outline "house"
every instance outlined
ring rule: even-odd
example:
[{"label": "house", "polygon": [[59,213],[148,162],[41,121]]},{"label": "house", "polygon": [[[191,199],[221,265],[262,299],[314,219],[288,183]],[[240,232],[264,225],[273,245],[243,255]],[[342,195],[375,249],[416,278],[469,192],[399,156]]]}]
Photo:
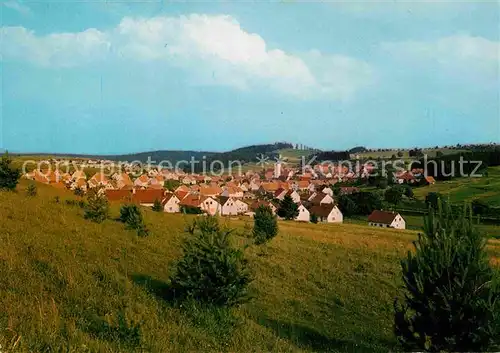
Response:
[{"label": "house", "polygon": [[161,202],[164,198],[164,189],[134,189],[132,195],[132,201],[137,203],[143,206],[149,206],[149,207],[153,206],[155,201],[157,200]]},{"label": "house", "polygon": [[180,191],[188,193],[190,191],[189,187],[188,187],[185,185],[181,185],[177,187],[174,191],[175,193],[176,191],[176,193]]},{"label": "house", "polygon": [[329,187],[324,187],[322,190],[323,193],[327,194],[332,197],[333,197],[334,194],[332,189]]},{"label": "house", "polygon": [[408,183],[408,184],[412,184],[416,182],[416,178],[414,176],[410,171],[405,171],[407,172],[399,173],[396,177],[396,179],[399,184]]},{"label": "house", "polygon": [[317,216],[319,222],[336,223],[343,223],[343,215],[339,208],[331,202],[331,204],[313,205],[310,209],[310,214],[313,214]]},{"label": "house", "polygon": [[218,199],[219,203],[221,206],[221,215],[225,216],[236,215],[238,214],[238,209],[234,199],[230,197],[220,196]]},{"label": "house", "polygon": [[248,212],[249,206],[248,204],[244,202],[239,199],[236,199],[235,202],[237,209],[238,214],[243,214],[247,212]]},{"label": "house", "polygon": [[270,193],[274,193],[281,187],[280,183],[276,182],[264,182],[260,184],[260,189],[259,187],[258,192],[262,194]]},{"label": "house", "polygon": [[131,201],[133,192],[132,190],[121,189],[115,190],[111,190],[107,189],[109,190],[105,190],[105,194],[106,198],[110,201],[122,201],[124,202]]},{"label": "house", "polygon": [[186,196],[190,194],[188,191],[178,190],[180,191],[175,191],[174,193],[179,200],[183,200]]},{"label": "house", "polygon": [[86,179],[82,178],[78,178],[80,179],[76,179],[71,185],[69,189],[74,190],[78,188],[84,191],[88,190],[87,189],[87,183]]},{"label": "house", "polygon": [[196,179],[192,177],[188,176],[184,176],[181,180],[182,183],[185,184],[196,184]]},{"label": "house", "polygon": [[296,183],[296,188],[299,190],[309,190],[310,184],[311,183],[307,180],[301,180]]},{"label": "house", "polygon": [[179,205],[180,201],[174,193],[166,193],[164,199],[162,200],[162,204],[164,212],[171,213],[176,213],[180,212],[180,208]]},{"label": "house", "polygon": [[256,200],[250,204],[248,213],[251,215],[253,215],[257,209],[261,206],[265,206],[270,207],[274,215],[275,213],[276,215],[277,208],[274,204],[268,201],[262,200]]},{"label": "house", "polygon": [[276,190],[273,195],[274,197],[275,198],[279,200],[283,200],[283,199],[287,193],[287,189],[286,191],[284,188],[280,188]]},{"label": "house", "polygon": [[310,213],[304,205],[300,204],[299,203],[298,210],[299,212],[296,218],[295,217],[295,221],[299,221],[308,222],[310,221]]},{"label": "house", "polygon": [[434,185],[436,182],[435,178],[431,176],[428,176],[424,178],[425,183],[429,185]]},{"label": "house", "polygon": [[134,186],[137,187],[147,188],[147,187],[149,183],[149,177],[147,174],[143,174],[134,181]]},{"label": "house", "polygon": [[356,193],[357,193],[361,190],[359,188],[355,187],[340,187],[339,191],[340,195],[350,195]]},{"label": "house", "polygon": [[[285,196],[287,195],[291,197],[294,203],[299,203],[301,200],[300,195],[294,190],[291,190],[287,191]],[[284,200],[284,195],[283,198]]]},{"label": "house", "polygon": [[222,190],[220,187],[216,186],[217,187],[205,186],[201,186],[199,190],[199,194],[202,196],[215,198],[221,194]]},{"label": "house", "polygon": [[308,201],[312,203],[314,205],[332,204],[335,202],[334,201],[333,197],[328,194],[322,193],[317,193],[313,198],[309,198]]},{"label": "house", "polygon": [[386,211],[374,210],[368,218],[369,225],[371,226],[401,229],[405,229],[406,225],[405,221],[402,216],[398,213],[390,212]]},{"label": "house", "polygon": [[211,197],[202,196],[193,194],[188,194],[184,199],[180,201],[179,206],[196,207],[208,214],[213,215],[220,214],[221,210],[220,205],[218,201]]},{"label": "house", "polygon": [[226,184],[226,186],[220,195],[222,196],[236,198],[243,198],[244,194],[243,190],[240,187],[236,186],[227,186]]},{"label": "house", "polygon": [[87,179],[87,177],[83,170],[76,170],[72,175],[72,179],[75,181],[79,179]]},{"label": "house", "polygon": [[92,188],[100,186],[106,186],[109,182],[108,178],[102,173],[95,173],[88,181],[88,185],[91,189]]}]

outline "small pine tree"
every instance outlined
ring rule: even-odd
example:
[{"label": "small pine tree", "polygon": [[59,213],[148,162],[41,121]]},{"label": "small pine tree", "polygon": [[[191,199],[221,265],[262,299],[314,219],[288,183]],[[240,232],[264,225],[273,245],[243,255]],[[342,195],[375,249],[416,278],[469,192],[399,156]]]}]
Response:
[{"label": "small pine tree", "polygon": [[32,184],[29,184],[26,190],[27,195],[31,197],[33,197],[37,195],[37,188],[35,184],[34,183],[30,183]]},{"label": "small pine tree", "polygon": [[121,206],[120,211],[120,215],[119,220],[126,224],[126,228],[129,229],[136,230],[139,236],[148,236],[149,232],[145,225],[143,218],[142,213],[140,209],[136,204],[131,203],[129,204],[125,204]]},{"label": "small pine tree", "polygon": [[279,216],[287,220],[292,220],[294,219],[298,216],[299,212],[297,204],[295,203],[290,195],[285,195],[284,199],[281,201],[280,206],[278,212],[278,216]]},{"label": "small pine tree", "polygon": [[184,255],[178,262],[170,279],[171,289],[175,299],[181,301],[190,299],[206,304],[224,307],[230,307],[245,302],[249,299],[248,292],[248,285],[251,281],[251,276],[247,268],[247,262],[244,258],[243,250],[232,248],[230,240],[231,230],[223,229],[214,225],[217,220],[211,216],[207,216],[197,221],[197,224],[188,227],[192,232],[191,237],[184,243],[183,248]]},{"label": "small pine tree", "polygon": [[496,276],[489,263],[488,255],[485,250],[485,240],[472,224],[471,215],[467,216],[466,209],[460,217],[454,217],[449,206],[444,208],[439,204],[437,216],[432,213],[425,219],[424,234],[420,234],[415,244],[416,253],[409,252],[407,258],[401,262],[402,267],[405,295],[403,302],[395,301],[395,334],[405,351],[483,351],[500,350],[500,288],[495,284]]},{"label": "small pine tree", "polygon": [[154,202],[153,207],[152,205],[152,210],[156,212],[161,212],[163,211],[163,207],[161,201],[157,199]]},{"label": "small pine tree", "polygon": [[312,213],[311,212],[310,218],[310,222],[316,224],[318,223],[318,218],[316,214]]},{"label": "small pine tree", "polygon": [[256,244],[262,244],[270,240],[275,237],[278,233],[278,228],[277,219],[269,206],[260,205],[255,212],[254,221],[253,236]]},{"label": "small pine tree", "polygon": [[89,191],[87,198],[87,202],[85,206],[84,213],[84,218],[95,222],[100,223],[107,219],[109,214],[109,204],[106,198],[102,193],[100,188],[94,188]]},{"label": "small pine tree", "polygon": [[15,190],[22,172],[17,168],[12,167],[12,160],[6,151],[0,160],[0,190],[8,190],[12,191]]}]

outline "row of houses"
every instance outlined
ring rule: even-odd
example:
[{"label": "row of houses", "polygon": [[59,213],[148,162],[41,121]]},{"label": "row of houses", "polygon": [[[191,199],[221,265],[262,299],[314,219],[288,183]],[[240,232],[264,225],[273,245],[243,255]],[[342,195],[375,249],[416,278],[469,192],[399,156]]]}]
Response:
[{"label": "row of houses", "polygon": [[[72,174],[66,173],[33,171],[24,177],[58,187],[85,191],[90,188],[102,188],[110,201],[132,201],[144,206],[152,206],[157,199],[162,205],[164,212],[171,213],[178,213],[185,209],[198,209],[203,213],[226,216],[245,215],[252,216],[257,208],[263,204],[269,206],[276,214],[279,202],[288,195],[298,206],[297,221],[309,222],[313,213],[320,222],[343,223],[343,214],[335,203],[335,197],[330,185],[336,182],[331,179],[312,179],[305,175],[300,175],[291,180],[289,171],[286,178],[281,177],[263,180],[258,173],[248,173],[243,176],[212,177],[200,175],[191,175],[183,173],[174,173],[168,170],[151,170],[134,179],[125,172],[116,173],[109,177],[102,173],[96,173],[90,178],[81,169]],[[369,225],[381,227],[405,228],[403,217],[388,212],[370,214]],[[166,180],[176,180],[180,185],[172,192],[164,190]],[[357,187],[340,187],[340,194],[348,194],[358,192]]]}]

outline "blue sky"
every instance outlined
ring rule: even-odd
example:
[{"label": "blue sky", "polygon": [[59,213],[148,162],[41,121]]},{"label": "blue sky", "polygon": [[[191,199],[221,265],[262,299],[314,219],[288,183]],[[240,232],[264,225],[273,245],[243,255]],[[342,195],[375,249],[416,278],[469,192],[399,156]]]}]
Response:
[{"label": "blue sky", "polygon": [[288,141],[326,149],[344,149],[359,145],[374,147],[405,147],[500,141],[498,2],[460,3],[429,1],[397,2],[238,2],[118,2],[28,1],[6,0],[1,3],[1,57],[2,99],[0,148],[21,152],[121,153],[164,149],[227,150],[249,144]]}]

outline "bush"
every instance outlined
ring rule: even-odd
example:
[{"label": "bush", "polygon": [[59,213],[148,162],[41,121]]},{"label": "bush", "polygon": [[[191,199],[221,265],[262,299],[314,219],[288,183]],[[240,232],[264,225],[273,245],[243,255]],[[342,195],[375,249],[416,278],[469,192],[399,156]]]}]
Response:
[{"label": "bush", "polygon": [[290,195],[286,195],[282,201],[281,200],[280,206],[278,211],[278,215],[283,218],[287,220],[291,220],[295,219],[298,215],[299,213],[297,204],[295,203],[294,202]]},{"label": "bush", "polygon": [[221,307],[228,306],[234,306],[249,300],[247,287],[251,280],[250,274],[247,268],[247,263],[241,250],[233,248],[230,243],[231,230],[222,229],[215,225],[217,221],[214,217],[208,216],[196,221],[196,225],[187,227],[193,230],[191,236],[183,245],[183,256],[175,266],[175,270],[170,279],[170,287],[176,300],[182,301],[187,300],[194,300],[202,303]]},{"label": "bush", "polygon": [[162,204],[160,200],[156,199],[154,202],[153,207],[152,205],[152,210],[156,212],[163,212],[163,208]]},{"label": "bush", "polygon": [[180,208],[180,212],[184,214],[203,214],[204,212],[198,207],[186,205],[181,205]]},{"label": "bush", "polygon": [[318,223],[318,218],[316,214],[312,213],[311,212],[310,218],[310,222],[316,224]]},{"label": "bush", "polygon": [[275,237],[278,233],[278,228],[277,219],[269,206],[260,205],[255,212],[254,221],[253,236],[256,244],[262,244],[270,240]]},{"label": "bush", "polygon": [[5,152],[0,161],[0,190],[11,190],[9,191],[15,190],[19,180],[21,174],[20,170],[11,166],[12,161],[9,156],[7,152]]},{"label": "bush", "polygon": [[407,258],[401,262],[405,293],[403,303],[395,302],[395,333],[405,351],[485,351],[500,348],[500,288],[495,282],[495,271],[490,267],[488,255],[485,250],[485,240],[473,226],[470,217],[465,212],[455,219],[449,207],[443,207],[439,204],[439,211],[437,215],[431,214],[425,219],[424,234],[420,234],[415,244],[416,253],[409,252]]},{"label": "bush", "polygon": [[34,183],[30,183],[32,184],[29,184],[26,190],[27,195],[31,197],[33,197],[37,195],[37,188],[35,184]]},{"label": "bush", "polygon": [[344,216],[351,216],[357,214],[358,211],[356,202],[354,201],[350,195],[341,195],[338,199],[338,205],[340,209]]},{"label": "bush", "polygon": [[121,206],[120,211],[120,215],[119,220],[126,224],[126,229],[136,230],[139,236],[147,236],[149,233],[144,223],[142,213],[140,209],[136,204],[131,203],[129,204],[125,204]]},{"label": "bush", "polygon": [[396,185],[386,190],[384,196],[386,201],[390,203],[395,205],[399,204],[402,200],[403,194],[404,194],[404,190],[401,186],[397,185]]},{"label": "bush", "polygon": [[99,188],[94,188],[89,191],[87,198],[87,202],[85,208],[84,218],[92,221],[98,223],[100,223],[107,219],[109,214],[109,205],[107,200]]},{"label": "bush", "polygon": [[80,187],[76,187],[73,192],[74,192],[75,197],[76,196],[83,197],[85,195],[85,191]]}]

